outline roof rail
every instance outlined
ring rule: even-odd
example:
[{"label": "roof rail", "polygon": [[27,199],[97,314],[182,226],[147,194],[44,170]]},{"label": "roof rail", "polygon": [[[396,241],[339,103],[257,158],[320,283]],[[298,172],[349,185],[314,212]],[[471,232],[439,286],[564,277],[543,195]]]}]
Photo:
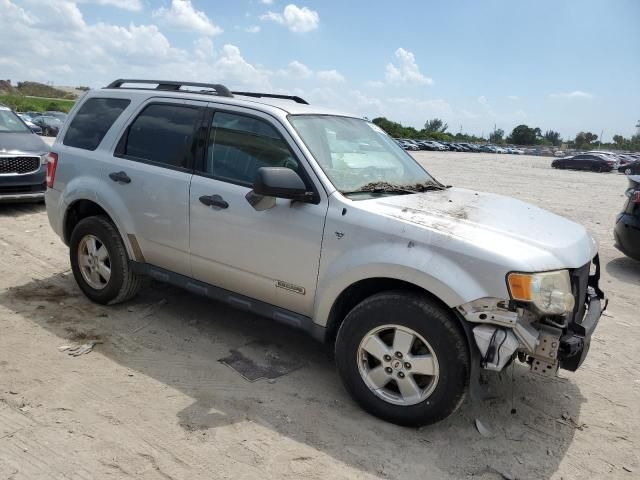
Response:
[{"label": "roof rail", "polygon": [[[173,91],[181,91],[180,88],[184,86],[195,87],[201,87],[207,90],[213,90],[217,96],[232,97],[234,96],[226,86],[219,84],[213,84],[190,82],[175,81],[155,80],[133,79],[118,79],[103,88],[111,89],[120,88],[127,88],[121,86],[124,84],[157,84],[156,88],[140,88],[145,90],[156,89],[154,90]],[[211,93],[207,91],[201,91],[199,92],[186,92],[189,93]]]},{"label": "roof rail", "polygon": [[292,100],[300,104],[305,104],[309,105],[307,101],[298,96],[294,96],[275,94],[264,93],[252,92],[247,92],[233,91],[232,94],[237,95],[252,97],[259,98],[268,98],[283,99]]}]

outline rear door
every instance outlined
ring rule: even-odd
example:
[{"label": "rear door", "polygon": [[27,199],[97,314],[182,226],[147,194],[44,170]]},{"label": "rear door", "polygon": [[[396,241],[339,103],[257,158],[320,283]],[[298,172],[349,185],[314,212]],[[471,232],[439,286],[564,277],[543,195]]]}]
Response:
[{"label": "rear door", "polygon": [[114,182],[114,187],[130,212],[136,232],[127,232],[135,237],[146,262],[185,275],[190,275],[189,258],[189,189],[193,168],[193,162],[197,146],[195,139],[205,111],[206,102],[152,98],[143,104],[133,116],[131,121],[122,133],[106,175]]},{"label": "rear door", "polygon": [[[190,232],[191,264],[193,275],[196,279],[311,317],[317,279],[323,230],[328,204],[326,195],[313,175],[302,154],[279,121],[264,113],[238,107],[213,108],[208,139],[208,148],[202,163],[194,172],[190,194]],[[255,210],[245,197],[251,190],[258,168],[268,166],[293,168],[303,179],[308,189],[316,192],[316,203],[303,203],[277,198],[275,207],[261,211]],[[212,205],[203,204],[202,197],[216,198],[216,203]]]},{"label": "rear door", "polygon": [[589,163],[586,156],[584,155],[578,155],[574,157],[568,162],[569,164],[569,168],[574,169],[588,169],[588,163]]}]

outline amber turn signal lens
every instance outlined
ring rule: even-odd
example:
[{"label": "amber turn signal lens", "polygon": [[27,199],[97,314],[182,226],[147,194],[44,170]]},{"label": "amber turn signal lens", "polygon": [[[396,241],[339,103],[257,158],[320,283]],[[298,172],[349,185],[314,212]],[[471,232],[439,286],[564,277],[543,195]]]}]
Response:
[{"label": "amber turn signal lens", "polygon": [[511,295],[514,300],[527,301],[531,301],[531,291],[532,275],[513,273],[508,275],[508,283]]}]

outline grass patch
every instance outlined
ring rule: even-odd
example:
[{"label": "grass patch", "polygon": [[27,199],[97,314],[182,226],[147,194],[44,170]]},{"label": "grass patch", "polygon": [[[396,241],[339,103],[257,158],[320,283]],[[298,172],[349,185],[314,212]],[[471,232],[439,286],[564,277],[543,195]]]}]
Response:
[{"label": "grass patch", "polygon": [[55,99],[45,98],[29,97],[18,95],[0,95],[0,103],[1,103],[17,111],[32,111],[43,112],[49,110],[67,112],[72,108],[75,103],[73,100]]}]

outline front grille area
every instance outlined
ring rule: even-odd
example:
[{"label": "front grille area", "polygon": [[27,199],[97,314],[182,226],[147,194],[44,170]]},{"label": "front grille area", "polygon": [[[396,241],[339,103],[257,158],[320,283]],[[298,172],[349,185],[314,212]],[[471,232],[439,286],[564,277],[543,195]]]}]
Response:
[{"label": "front grille area", "polygon": [[28,194],[33,193],[40,193],[46,191],[46,184],[19,186],[4,186],[0,181],[0,197],[3,195]]},{"label": "front grille area", "polygon": [[0,174],[25,174],[34,172],[39,169],[41,161],[39,157],[0,157]]}]

